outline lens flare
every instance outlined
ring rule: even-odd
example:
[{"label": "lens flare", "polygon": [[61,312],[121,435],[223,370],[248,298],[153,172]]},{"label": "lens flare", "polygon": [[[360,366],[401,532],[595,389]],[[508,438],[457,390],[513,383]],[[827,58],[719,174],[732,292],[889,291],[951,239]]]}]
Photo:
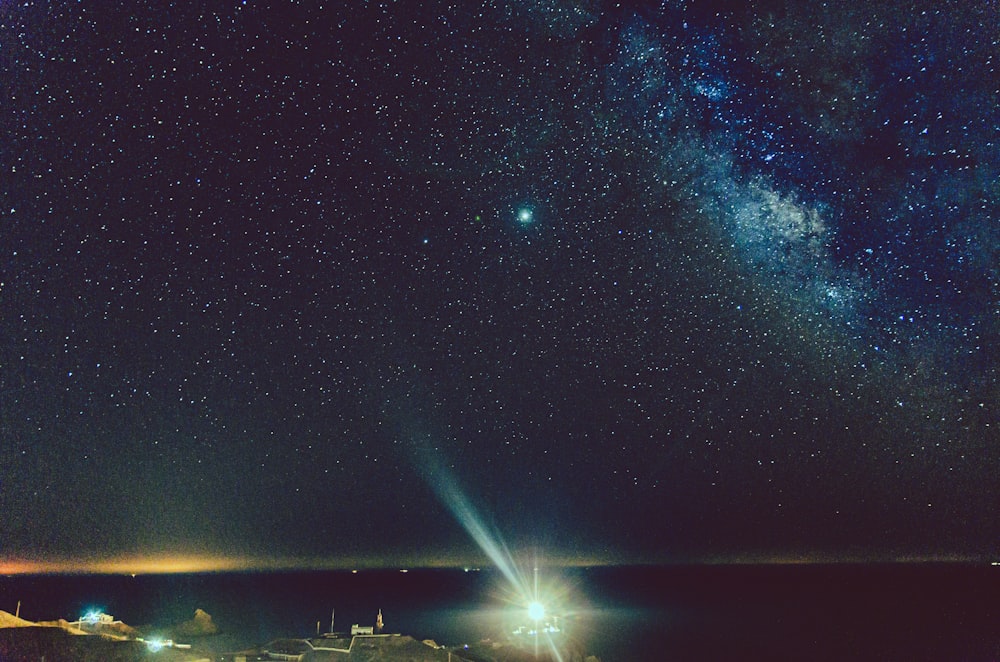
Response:
[{"label": "lens flare", "polygon": [[489,530],[451,472],[441,465],[434,454],[425,451],[420,458],[425,477],[440,500],[502,574],[507,584],[505,601],[515,608],[509,615],[512,635],[517,644],[532,649],[537,657],[541,649],[547,650],[553,660],[562,662],[563,656],[561,648],[564,643],[561,616],[567,613],[568,587],[552,582],[540,584],[537,558],[529,578],[515,560],[499,533]]}]

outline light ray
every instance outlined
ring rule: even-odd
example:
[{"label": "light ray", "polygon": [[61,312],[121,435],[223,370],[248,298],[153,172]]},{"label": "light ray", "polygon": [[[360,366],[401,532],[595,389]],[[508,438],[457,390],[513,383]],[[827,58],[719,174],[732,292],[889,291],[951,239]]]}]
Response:
[{"label": "light ray", "polygon": [[524,595],[528,595],[527,585],[507,546],[498,533],[489,531],[480,516],[459,486],[453,475],[437,461],[424,454],[421,459],[429,484],[442,502],[479,547],[506,578],[508,582]]}]

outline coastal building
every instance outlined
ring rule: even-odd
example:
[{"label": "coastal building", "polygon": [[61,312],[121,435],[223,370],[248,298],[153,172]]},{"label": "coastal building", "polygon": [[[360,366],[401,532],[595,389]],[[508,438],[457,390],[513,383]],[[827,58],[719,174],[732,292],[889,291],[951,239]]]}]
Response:
[{"label": "coastal building", "polygon": [[115,619],[112,615],[97,611],[91,611],[84,615],[76,621],[70,622],[68,624],[81,630],[88,631],[92,631],[115,626],[124,626],[124,623],[120,620]]},{"label": "coastal building", "polygon": [[280,639],[270,642],[263,648],[263,652],[267,655],[267,660],[278,660],[288,662],[301,662],[311,647],[308,640],[290,639]]},{"label": "coastal building", "polygon": [[431,642],[419,642],[411,637],[398,634],[361,634],[350,636],[326,636],[307,639],[281,639],[270,642],[257,653],[228,653],[219,658],[224,662],[250,662],[256,660],[291,662],[348,662],[353,659],[370,660],[375,659],[414,662],[435,662],[448,660],[457,661],[463,658],[452,654]]},{"label": "coastal building", "polygon": [[385,634],[381,632],[385,625],[381,609],[377,614],[374,626],[352,625],[350,634],[329,632],[323,635],[304,639],[286,638],[274,640],[256,650],[221,654],[218,662],[250,662],[279,660],[283,662],[348,662],[352,660],[395,660],[410,662],[460,662],[466,658],[429,640],[422,642],[401,634]]}]

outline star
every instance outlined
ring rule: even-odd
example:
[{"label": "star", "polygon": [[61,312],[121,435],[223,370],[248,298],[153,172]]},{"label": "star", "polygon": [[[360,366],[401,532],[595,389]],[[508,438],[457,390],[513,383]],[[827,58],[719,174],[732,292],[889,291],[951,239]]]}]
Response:
[{"label": "star", "polygon": [[533,211],[529,208],[520,208],[517,214],[517,218],[520,223],[525,224],[530,224],[533,220]]}]

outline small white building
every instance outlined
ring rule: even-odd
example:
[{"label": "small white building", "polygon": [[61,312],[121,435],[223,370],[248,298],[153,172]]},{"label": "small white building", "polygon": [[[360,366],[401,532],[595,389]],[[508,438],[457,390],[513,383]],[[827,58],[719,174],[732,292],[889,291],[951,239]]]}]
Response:
[{"label": "small white building", "polygon": [[112,615],[97,611],[93,611],[84,615],[78,620],[74,622],[70,622],[69,625],[77,627],[78,629],[95,628],[102,626],[110,626],[123,624],[122,621],[114,619]]}]

